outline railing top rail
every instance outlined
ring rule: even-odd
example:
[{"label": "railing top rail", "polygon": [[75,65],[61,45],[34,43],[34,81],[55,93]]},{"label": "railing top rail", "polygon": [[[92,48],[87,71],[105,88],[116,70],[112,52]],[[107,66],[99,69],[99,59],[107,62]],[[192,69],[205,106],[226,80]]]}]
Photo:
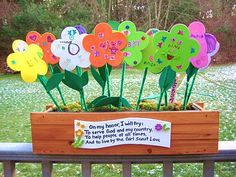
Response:
[{"label": "railing top rail", "polygon": [[163,161],[180,162],[200,162],[208,160],[217,161],[215,162],[224,161],[236,161],[236,141],[220,141],[219,144],[219,153],[215,154],[193,155],[147,155],[143,156],[139,155],[127,156],[123,156],[111,155],[107,156],[81,155],[37,155],[32,153],[32,143],[0,143],[0,161],[13,160],[13,161],[36,162],[47,161],[51,161],[55,163],[80,163],[84,162],[97,163],[122,163],[126,162],[139,163],[162,163]]}]

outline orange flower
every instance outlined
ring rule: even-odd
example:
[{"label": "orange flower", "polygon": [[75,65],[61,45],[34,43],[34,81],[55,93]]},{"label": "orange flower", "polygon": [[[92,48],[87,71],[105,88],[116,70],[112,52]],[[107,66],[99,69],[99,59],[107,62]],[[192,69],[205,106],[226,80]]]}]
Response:
[{"label": "orange flower", "polygon": [[112,32],[112,28],[106,23],[101,23],[97,25],[96,26],[94,30],[94,34],[90,34],[84,37],[83,44],[84,49],[90,53],[90,60],[91,64],[95,67],[101,67],[105,65],[107,63],[112,66],[117,66],[122,63],[123,58],[123,54],[121,50],[126,47],[126,39],[125,35],[119,32]]},{"label": "orange flower", "polygon": [[83,130],[79,129],[75,132],[75,133],[77,137],[82,137],[84,134]]},{"label": "orange flower", "polygon": [[84,125],[79,122],[77,122],[77,126],[82,129],[86,128],[85,127],[85,125]]},{"label": "orange flower", "polygon": [[48,64],[55,64],[59,62],[59,58],[52,54],[51,50],[51,46],[52,42],[57,38],[54,35],[48,32],[47,32],[43,34],[42,35],[35,31],[32,31],[27,34],[26,39],[27,44],[36,44],[42,48],[44,55],[43,60]]}]

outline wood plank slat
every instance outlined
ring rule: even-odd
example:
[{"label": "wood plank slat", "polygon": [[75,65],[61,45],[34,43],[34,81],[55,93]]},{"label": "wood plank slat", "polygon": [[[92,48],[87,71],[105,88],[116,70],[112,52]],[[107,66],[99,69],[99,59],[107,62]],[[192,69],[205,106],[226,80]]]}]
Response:
[{"label": "wood plank slat", "polygon": [[[200,124],[189,124],[188,126],[179,124],[177,125],[173,124],[175,125],[172,125],[172,135],[171,139],[173,140],[178,139],[217,139],[218,137],[218,133],[217,135],[218,129],[218,124],[208,124],[204,125]],[[32,125],[32,136],[37,140],[53,140],[51,139],[58,140],[73,140],[74,134],[74,125],[57,125],[59,124],[54,125],[50,125],[46,124],[48,125]]]},{"label": "wood plank slat", "polygon": [[140,155],[144,154],[148,155],[159,154],[159,155],[163,154],[195,154],[218,153],[218,139],[214,140],[181,140],[183,141],[178,140],[172,141],[171,148],[159,147],[160,146],[138,145],[120,145],[116,146],[97,149],[96,150],[90,149],[76,149],[71,146],[72,142],[64,141],[34,141],[33,144],[34,153],[39,154],[75,154],[105,155]]},{"label": "wood plank slat", "polygon": [[59,124],[70,125],[75,119],[87,121],[99,121],[112,120],[122,118],[134,117],[147,118],[159,119],[160,120],[169,121],[173,123],[174,124],[179,124],[200,123],[204,124],[211,123],[219,123],[219,119],[216,118],[220,116],[218,111],[175,111],[171,112],[167,111],[165,112],[105,112],[97,113],[91,112],[83,113],[85,112],[77,113],[64,113],[66,112],[60,113],[53,112],[45,113],[31,113],[31,124]]}]

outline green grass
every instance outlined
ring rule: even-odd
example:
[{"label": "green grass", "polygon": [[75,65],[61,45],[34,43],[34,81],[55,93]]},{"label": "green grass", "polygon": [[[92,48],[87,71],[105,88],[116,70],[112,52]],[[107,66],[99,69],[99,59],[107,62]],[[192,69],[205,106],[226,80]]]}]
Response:
[{"label": "green grass", "polygon": [[[37,82],[30,84],[22,82],[19,75],[0,75],[0,142],[31,142],[30,120],[29,117],[30,112],[39,111],[43,111],[46,104],[51,102],[42,86]],[[220,121],[220,140],[236,140],[236,91],[235,87],[236,83],[236,64],[213,67],[209,68],[207,71],[201,72],[196,81],[191,101],[202,101],[206,103],[206,109],[220,110],[221,114]],[[126,73],[124,95],[130,101],[136,101],[141,83],[142,77],[142,71],[132,69],[128,69]],[[146,177],[162,176],[162,165],[152,164],[144,164],[142,165],[132,165],[132,176],[137,177],[141,176]],[[174,164],[174,176],[199,177],[202,173],[202,164]],[[118,177],[122,176],[121,169],[121,165],[93,165],[93,177]],[[54,176],[81,176],[80,165],[68,164],[54,164]],[[18,176],[34,177],[41,176],[41,168],[40,164],[17,164],[17,172]],[[236,163],[216,163],[216,176],[225,177],[236,176]],[[158,82],[159,75],[154,75],[149,73],[144,89],[143,97],[159,93]],[[91,81],[86,88],[86,99],[91,100],[101,94],[101,90],[97,83],[90,77]],[[120,78],[121,70],[114,70],[111,77],[112,91],[112,95],[117,96],[119,95]],[[66,87],[62,84],[61,86],[67,102],[79,101],[79,93]],[[185,88],[185,79],[178,89],[177,100],[182,101],[183,96],[183,92]],[[209,82],[200,76],[205,77],[211,81]],[[2,172],[2,168],[0,164],[0,177]],[[53,95],[57,95],[57,91],[53,91]],[[59,100],[59,96],[55,97]]]}]

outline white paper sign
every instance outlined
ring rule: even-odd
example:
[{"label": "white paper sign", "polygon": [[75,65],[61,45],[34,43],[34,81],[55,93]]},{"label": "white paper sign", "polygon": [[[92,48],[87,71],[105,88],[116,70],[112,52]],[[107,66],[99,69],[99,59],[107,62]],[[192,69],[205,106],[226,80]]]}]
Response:
[{"label": "white paper sign", "polygon": [[74,125],[75,141],[72,145],[76,148],[81,148],[94,149],[113,146],[119,145],[130,144],[154,145],[155,146],[170,147],[171,135],[171,124],[170,122],[153,119],[145,118],[137,118],[129,117],[131,118],[126,118],[106,121],[102,121],[96,122],[76,120],[74,121]]}]

